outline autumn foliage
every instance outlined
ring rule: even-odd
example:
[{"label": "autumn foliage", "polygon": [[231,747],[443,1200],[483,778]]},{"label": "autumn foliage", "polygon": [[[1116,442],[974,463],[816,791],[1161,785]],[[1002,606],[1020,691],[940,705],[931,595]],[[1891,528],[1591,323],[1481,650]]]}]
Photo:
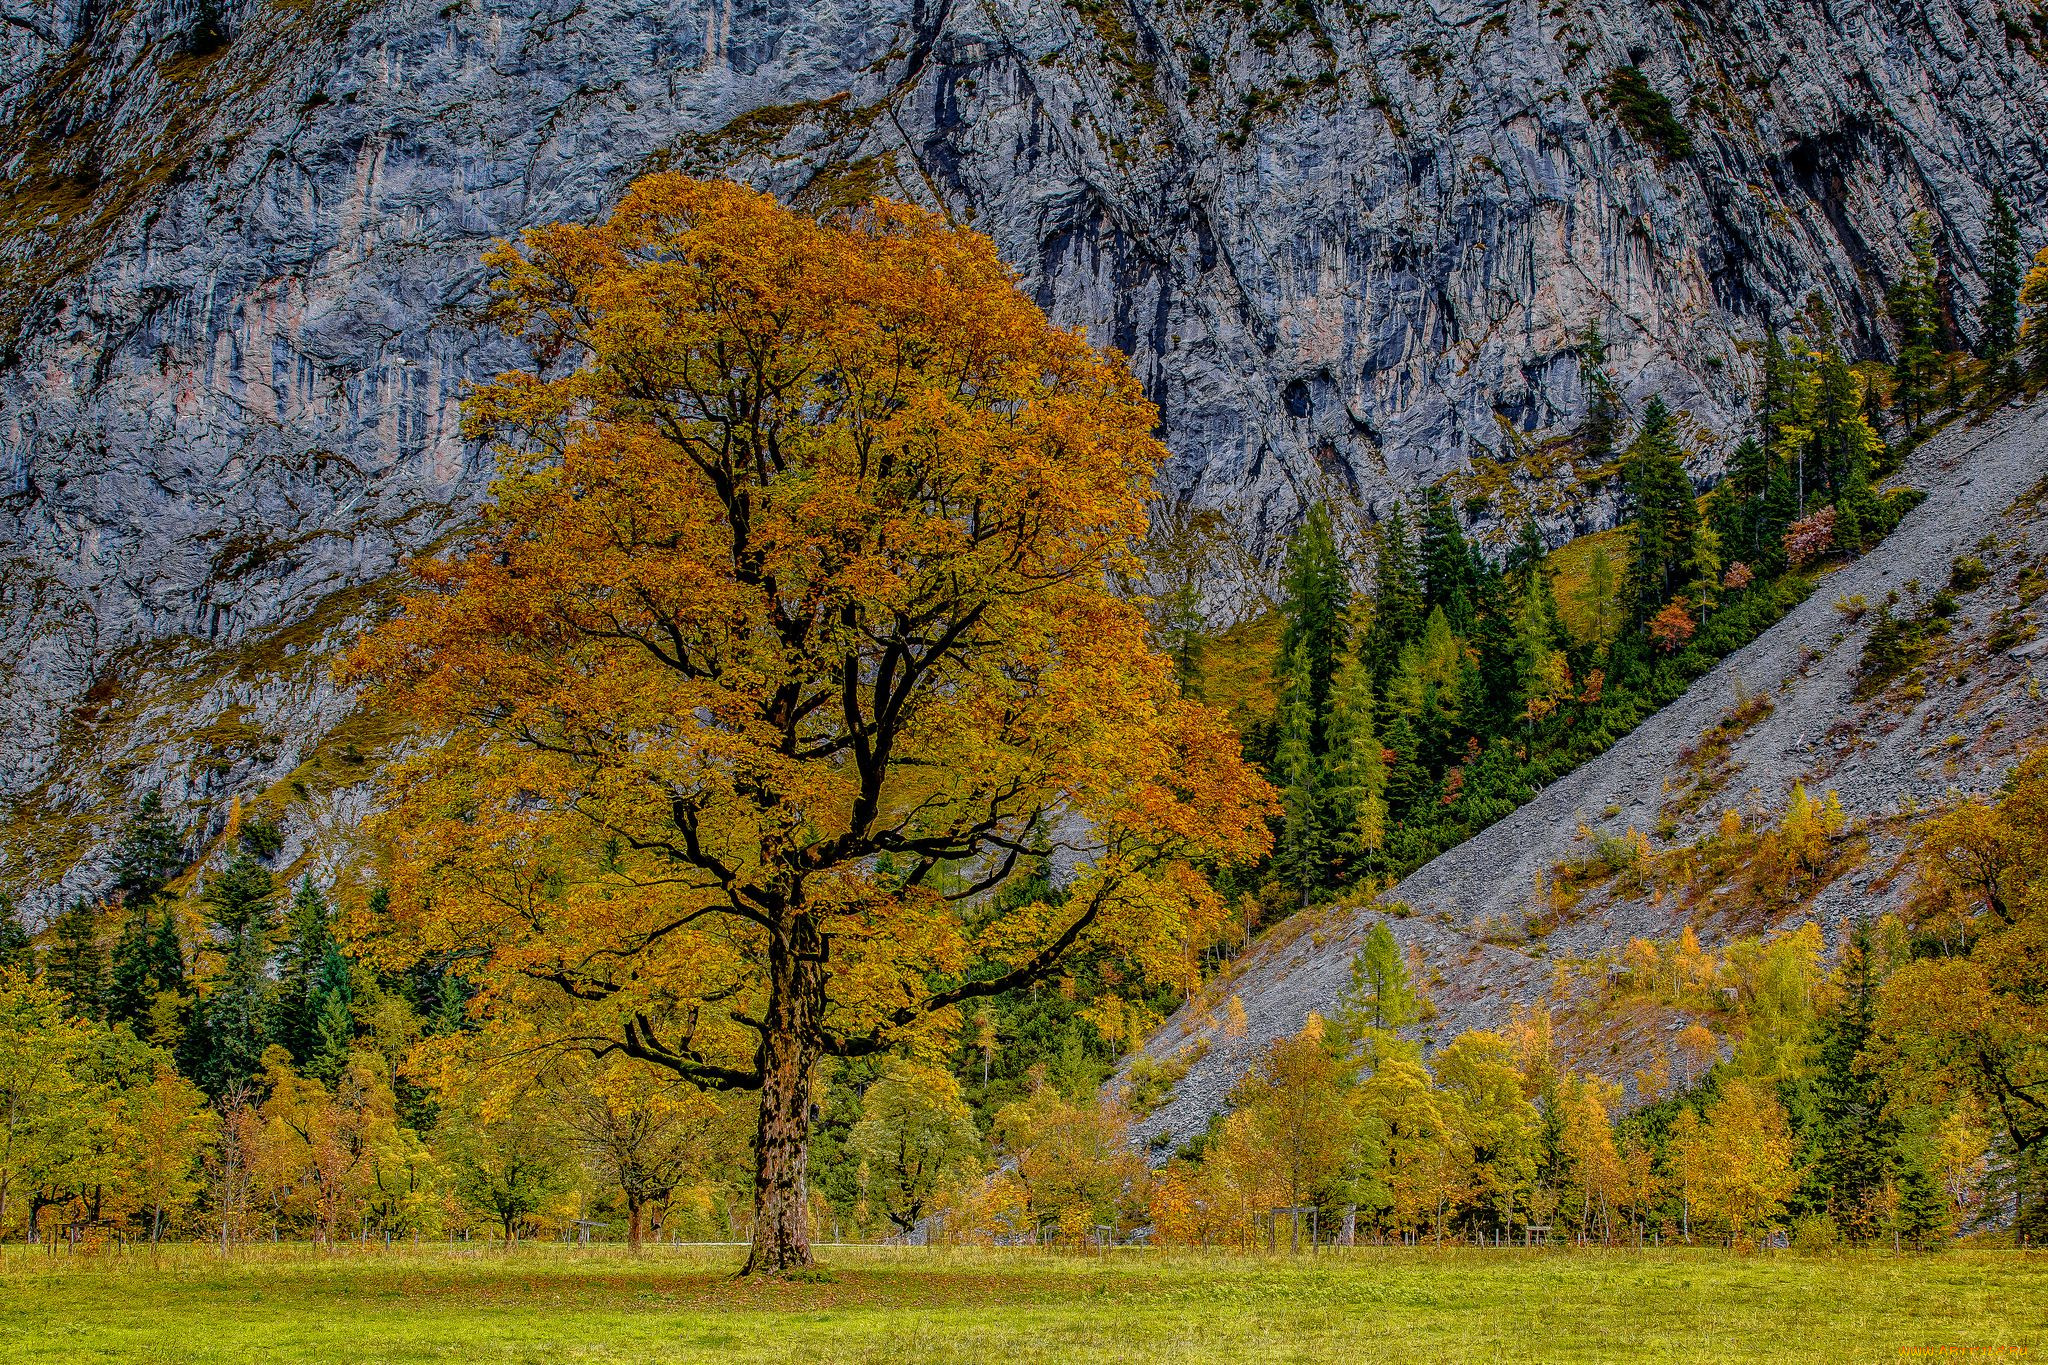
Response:
[{"label": "autumn foliage", "polygon": [[[473,392],[468,430],[498,449],[502,469],[474,538],[418,569],[423,589],[352,655],[346,670],[434,738],[397,772],[376,832],[392,851],[391,942],[474,960],[484,1009],[522,1046],[625,1054],[707,1087],[762,1088],[754,1268],[806,1264],[804,1153],[811,1072],[820,1058],[868,1056],[953,1025],[955,1005],[1038,978],[1081,949],[1123,960],[1140,978],[1179,984],[1223,908],[1194,863],[1259,857],[1269,797],[1220,719],[1182,698],[1137,609],[1107,589],[1145,529],[1158,416],[1121,360],[1048,323],[981,236],[886,201],[820,223],[742,187],[663,174],[637,183],[605,224],[541,228],[493,252],[495,323],[530,346],[536,365]],[[997,912],[985,894],[1058,843],[1077,867],[1061,890]]]}]

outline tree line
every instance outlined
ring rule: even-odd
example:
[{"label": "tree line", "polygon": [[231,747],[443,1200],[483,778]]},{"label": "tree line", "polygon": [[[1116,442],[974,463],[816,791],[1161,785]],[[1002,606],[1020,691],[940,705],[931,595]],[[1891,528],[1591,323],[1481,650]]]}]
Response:
[{"label": "tree line", "polygon": [[1442,490],[1425,491],[1414,531],[1400,506],[1370,529],[1366,560],[1354,564],[1340,547],[1329,508],[1314,505],[1288,544],[1280,596],[1277,720],[1247,740],[1283,797],[1270,883],[1301,905],[1358,885],[1387,884],[1511,812],[1545,785],[1600,752],[1810,593],[1814,573],[1828,558],[1860,552],[1884,536],[1917,498],[1906,490],[1880,498],[1872,489],[1887,452],[1866,412],[1871,392],[1834,343],[1788,345],[1773,333],[1765,347],[1758,436],[1733,451],[1726,476],[1703,498],[1696,494],[1676,418],[1654,398],[1630,434],[1594,342],[1587,353],[1594,408],[1583,438],[1599,464],[1614,469],[1627,547],[1619,567],[1600,549],[1579,592],[1583,630],[1567,627],[1534,522],[1497,565],[1476,548]]},{"label": "tree line", "polygon": [[[1900,913],[1844,923],[1832,956],[1814,922],[1705,949],[1689,928],[1668,942],[1638,940],[1588,968],[1597,984],[1581,1019],[1553,1002],[1520,1010],[1503,1030],[1464,1033],[1428,1054],[1406,1034],[1434,1013],[1421,977],[1394,935],[1399,916],[1374,920],[1330,1013],[1251,1056],[1223,1114],[1151,1169],[1128,1135],[1199,1050],[1245,1048],[1245,1014],[1234,996],[1216,1009],[1205,1038],[1168,1063],[1139,1058],[1114,1098],[1099,1103],[1045,1086],[995,1134],[1004,1169],[952,1196],[953,1235],[999,1241],[1057,1237],[1080,1241],[1142,1226],[1155,1244],[1252,1250],[1320,1242],[1690,1244],[1931,1247],[1986,1229],[2027,1242],[2048,1232],[2040,1104],[2048,1088],[2048,1022],[2040,1016],[2029,955],[2048,913],[2048,870],[2037,850],[2048,829],[2048,752],[2022,762],[1995,798],[1966,800],[1916,821],[1907,834],[1913,886]],[[1798,792],[1775,828],[1718,830],[1698,852],[1713,880],[1728,874],[1721,855],[1762,862],[1764,880],[1808,879],[1845,831],[1835,802]],[[1581,1069],[1573,1041],[1627,1024],[1653,1037],[1626,1080]]]}]

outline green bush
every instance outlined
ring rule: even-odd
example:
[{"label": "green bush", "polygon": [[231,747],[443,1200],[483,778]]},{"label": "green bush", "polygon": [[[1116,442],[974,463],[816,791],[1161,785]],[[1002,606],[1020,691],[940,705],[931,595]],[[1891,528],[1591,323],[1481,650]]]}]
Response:
[{"label": "green bush", "polygon": [[1681,158],[1692,154],[1693,142],[1690,132],[1677,118],[1671,101],[1651,86],[1646,76],[1638,67],[1631,65],[1615,69],[1609,76],[1603,90],[1607,102],[1621,122],[1637,139],[1667,158]]},{"label": "green bush", "polygon": [[1839,1230],[1832,1216],[1823,1212],[1803,1216],[1794,1221],[1791,1231],[1791,1245],[1794,1250],[1805,1252],[1827,1251],[1838,1247],[1841,1240]]}]

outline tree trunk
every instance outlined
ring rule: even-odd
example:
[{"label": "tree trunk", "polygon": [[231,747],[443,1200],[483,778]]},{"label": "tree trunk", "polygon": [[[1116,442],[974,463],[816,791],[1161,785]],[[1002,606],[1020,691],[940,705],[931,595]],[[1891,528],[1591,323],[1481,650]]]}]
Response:
[{"label": "tree trunk", "polygon": [[636,1257],[641,1254],[643,1238],[643,1204],[641,1200],[628,1198],[628,1239],[629,1253]]},{"label": "tree trunk", "polygon": [[751,1252],[742,1274],[779,1275],[814,1265],[809,1241],[807,1171],[812,1072],[820,1056],[819,1036],[824,1000],[823,944],[808,917],[791,917],[786,932],[769,935],[770,996],[760,1047],[762,1086],[757,1133],[754,1223]]}]

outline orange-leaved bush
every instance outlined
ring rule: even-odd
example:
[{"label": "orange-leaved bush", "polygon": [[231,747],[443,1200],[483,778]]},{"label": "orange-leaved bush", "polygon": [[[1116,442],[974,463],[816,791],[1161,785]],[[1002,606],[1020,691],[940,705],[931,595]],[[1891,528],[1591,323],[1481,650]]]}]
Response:
[{"label": "orange-leaved bush", "polygon": [[[1042,978],[1085,949],[1156,981],[1183,981],[1224,910],[1199,868],[1263,855],[1271,796],[1218,716],[1183,698],[1134,605],[1109,591],[1146,527],[1158,415],[1123,362],[1045,320],[981,236],[885,200],[819,222],[734,185],[659,174],[634,185],[607,223],[541,228],[493,251],[495,323],[530,346],[535,366],[476,389],[466,406],[469,434],[496,446],[502,469],[472,540],[417,569],[424,588],[350,654],[343,673],[422,726],[432,743],[396,770],[375,833],[391,854],[391,910],[364,931],[401,951],[457,954],[520,1046],[626,1054],[708,1087],[761,1089],[752,1270],[808,1265],[805,1178],[812,1071],[821,1058],[874,1055],[955,1026],[958,1004]],[[1071,872],[1046,896],[990,894],[1050,852]]]}]

